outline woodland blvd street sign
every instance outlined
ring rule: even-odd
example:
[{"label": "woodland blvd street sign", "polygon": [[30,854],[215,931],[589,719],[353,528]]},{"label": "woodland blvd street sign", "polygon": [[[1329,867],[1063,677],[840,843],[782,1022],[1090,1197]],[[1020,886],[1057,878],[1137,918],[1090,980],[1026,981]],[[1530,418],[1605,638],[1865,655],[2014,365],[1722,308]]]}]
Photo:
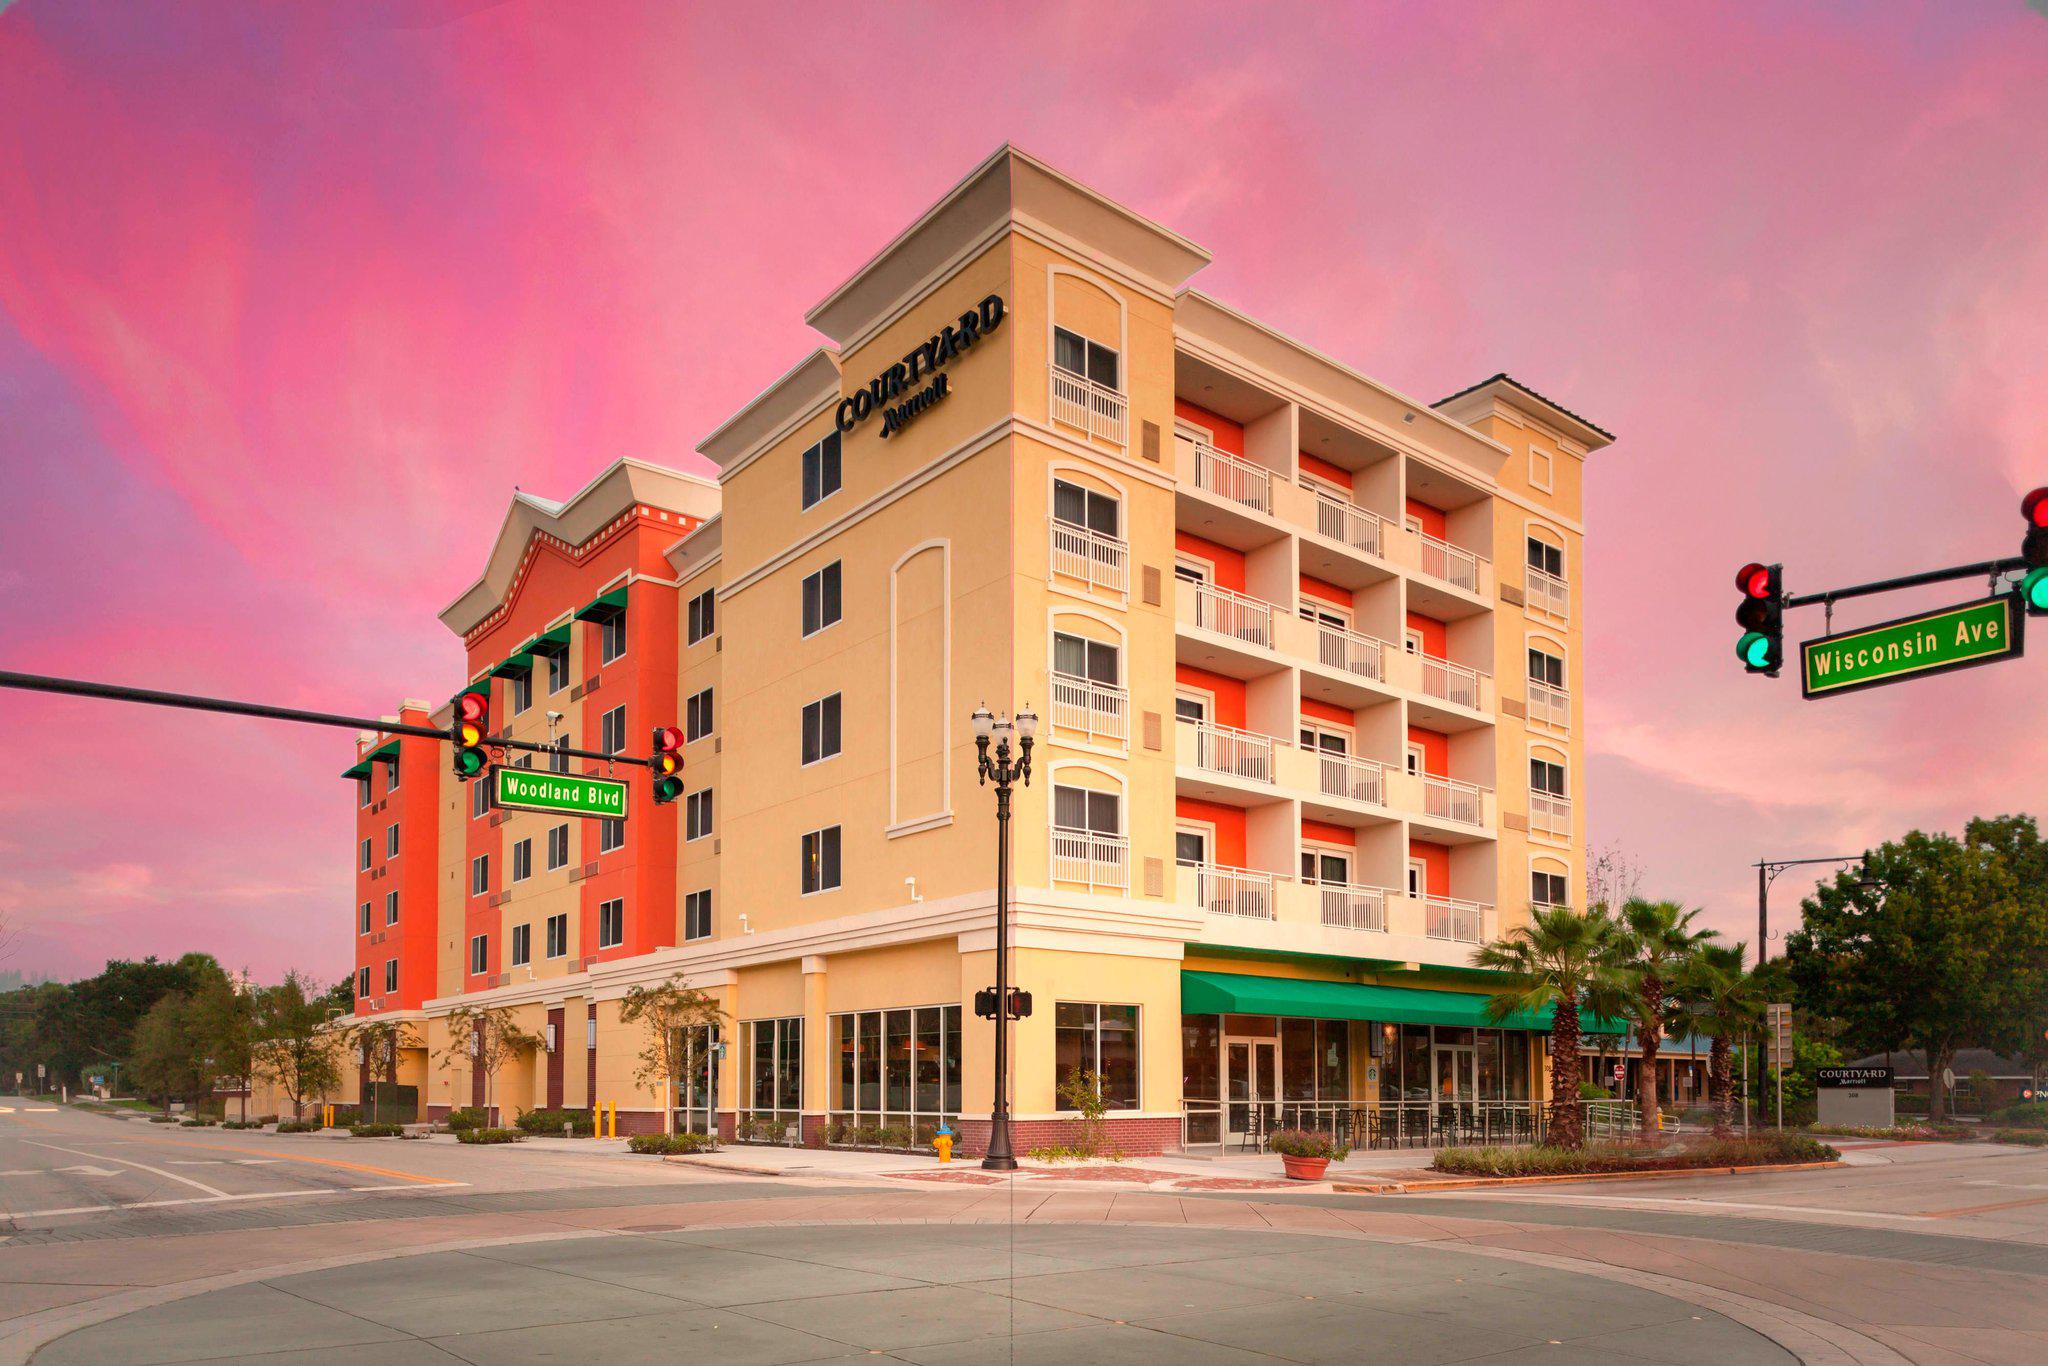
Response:
[{"label": "woodland blvd street sign", "polygon": [[492,773],[493,804],[501,808],[619,819],[626,815],[627,782],[498,766]]},{"label": "woodland blvd street sign", "polygon": [[1803,697],[1825,696],[2015,657],[2023,654],[2023,612],[2017,596],[2000,595],[1801,643],[1801,680]]}]

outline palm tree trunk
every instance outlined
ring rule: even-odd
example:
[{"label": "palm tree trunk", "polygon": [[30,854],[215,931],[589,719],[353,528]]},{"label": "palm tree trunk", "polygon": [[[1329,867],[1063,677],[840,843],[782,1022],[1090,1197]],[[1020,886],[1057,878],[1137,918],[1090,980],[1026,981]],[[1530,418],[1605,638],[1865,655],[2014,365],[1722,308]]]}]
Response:
[{"label": "palm tree trunk", "polygon": [[1551,1039],[1551,1090],[1549,1140],[1552,1146],[1579,1150],[1584,1144],[1579,1100],[1580,1070],[1580,1030],[1576,995],[1561,992],[1554,1006]]},{"label": "palm tree trunk", "polygon": [[1713,1038],[1710,1053],[1710,1083],[1713,1089],[1712,1108],[1714,1118],[1713,1133],[1716,1138],[1732,1137],[1733,1085],[1733,1054],[1730,1040],[1724,1036],[1717,1035]]},{"label": "palm tree trunk", "polygon": [[1641,1130],[1646,1139],[1652,1138],[1660,1129],[1659,1084],[1658,1063],[1661,1045],[1661,1027],[1656,1023],[1662,1015],[1663,989],[1661,981],[1654,977],[1646,977],[1642,986],[1645,1026],[1639,1029],[1640,1067],[1639,1095]]}]

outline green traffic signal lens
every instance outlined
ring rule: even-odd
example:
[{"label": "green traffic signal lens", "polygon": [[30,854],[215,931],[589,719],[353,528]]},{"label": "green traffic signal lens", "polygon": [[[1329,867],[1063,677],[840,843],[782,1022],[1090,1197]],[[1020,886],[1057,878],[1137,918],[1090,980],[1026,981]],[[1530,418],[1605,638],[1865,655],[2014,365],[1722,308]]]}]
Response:
[{"label": "green traffic signal lens", "polygon": [[681,779],[674,777],[662,777],[655,782],[655,794],[659,802],[671,802],[681,794],[683,785]]},{"label": "green traffic signal lens", "polygon": [[1767,670],[1773,666],[1775,652],[1771,637],[1759,632],[1750,632],[1741,637],[1737,647],[1738,656],[1747,667],[1756,670]]},{"label": "green traffic signal lens", "polygon": [[459,771],[466,776],[480,772],[484,765],[484,755],[478,750],[463,749],[458,752],[456,760]]},{"label": "green traffic signal lens", "polygon": [[2036,612],[2048,612],[2048,566],[2031,570],[2022,581],[2021,588],[2022,597],[2030,610]]}]

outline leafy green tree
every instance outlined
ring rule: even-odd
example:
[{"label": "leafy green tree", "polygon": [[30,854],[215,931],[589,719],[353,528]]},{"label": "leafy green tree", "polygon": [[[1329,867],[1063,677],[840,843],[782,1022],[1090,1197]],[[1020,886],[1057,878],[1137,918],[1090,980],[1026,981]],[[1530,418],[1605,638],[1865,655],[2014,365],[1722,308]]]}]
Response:
[{"label": "leafy green tree", "polygon": [[672,1132],[680,1079],[697,1060],[692,1051],[726,1017],[713,998],[701,991],[687,986],[680,975],[650,987],[632,986],[620,1005],[621,1023],[643,1025],[647,1036],[635,1072],[636,1078],[651,1089],[658,1081],[665,1089],[664,1132]]},{"label": "leafy green tree", "polygon": [[1626,976],[1629,992],[1622,1011],[1631,1023],[1638,1041],[1641,1061],[1641,1126],[1646,1137],[1661,1128],[1659,1056],[1664,1035],[1682,1023],[1681,1002],[1674,998],[1672,987],[1701,945],[1709,940],[1713,932],[1691,928],[1698,910],[1686,910],[1675,902],[1630,898],[1617,915],[1618,933],[1614,951],[1616,967]]},{"label": "leafy green tree", "polygon": [[329,1008],[320,995],[309,995],[310,980],[295,969],[279,984],[258,992],[252,1018],[253,1073],[276,1084],[293,1106],[294,1118],[302,1120],[306,1101],[336,1089],[340,1079],[340,1056],[335,1032],[329,1028]]},{"label": "leafy green tree", "polygon": [[512,1011],[504,1007],[462,1006],[451,1012],[447,1018],[448,1041],[438,1058],[444,1070],[470,1069],[473,1075],[479,1071],[485,1079],[485,1105],[487,1114],[494,1104],[495,1077],[504,1064],[521,1052],[543,1047],[543,1037],[519,1027]]},{"label": "leafy green tree", "polygon": [[372,1124],[379,1122],[380,1093],[377,1082],[395,1086],[397,1078],[397,1058],[400,1050],[419,1046],[418,1034],[408,1022],[368,1017],[343,1027],[340,1033],[345,1048],[359,1060],[362,1089],[368,1092],[370,1105],[369,1119]]},{"label": "leafy green tree", "polygon": [[1531,906],[1528,924],[1515,927],[1503,938],[1473,950],[1473,965],[1511,975],[1514,980],[1489,997],[1486,1008],[1489,1018],[1498,1023],[1515,1014],[1550,1009],[1552,1018],[1549,1141],[1556,1146],[1577,1149],[1585,1144],[1579,1100],[1582,1065],[1580,1011],[1582,1005],[1601,1015],[1615,1015],[1623,1002],[1627,983],[1614,965],[1617,927],[1602,907],[1583,913],[1567,907]]},{"label": "leafy green tree", "polygon": [[1715,1137],[1726,1137],[1732,1132],[1735,1095],[1733,1052],[1735,1041],[1761,1025],[1764,1001],[1753,976],[1744,970],[1745,944],[1728,945],[1704,944],[1679,971],[1674,994],[1684,1003],[1685,1019],[1691,1030],[1710,1039],[1708,1082]]},{"label": "leafy green tree", "polygon": [[1840,874],[1803,903],[1803,925],[1787,938],[1786,963],[1803,1009],[1833,1019],[1842,1044],[1859,1052],[1924,1049],[1931,1081],[1930,1119],[1946,1118],[1950,1098],[1941,1078],[1961,1046],[1981,1046],[2004,1052],[2021,1052],[2048,996],[2048,855],[2032,817],[2008,816],[1970,821],[1961,837],[1916,831],[1868,852],[1861,868]]},{"label": "leafy green tree", "polygon": [[204,1069],[203,1050],[193,1024],[191,1000],[182,993],[174,992],[161,996],[134,1028],[127,1073],[139,1094],[160,1099],[167,1115],[173,1101],[191,1098],[202,1089]]},{"label": "leafy green tree", "polygon": [[254,1067],[256,996],[240,981],[218,972],[207,979],[192,998],[189,1010],[190,1022],[211,1082],[232,1081],[241,1093],[240,1118],[248,1118],[248,1092]]}]

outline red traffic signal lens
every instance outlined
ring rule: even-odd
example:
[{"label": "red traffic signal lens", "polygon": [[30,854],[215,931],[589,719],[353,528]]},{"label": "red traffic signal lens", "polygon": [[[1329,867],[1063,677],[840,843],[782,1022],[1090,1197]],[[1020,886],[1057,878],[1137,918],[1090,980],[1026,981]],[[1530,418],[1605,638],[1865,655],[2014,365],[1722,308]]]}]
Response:
[{"label": "red traffic signal lens", "polygon": [[488,706],[486,699],[480,694],[472,692],[462,694],[457,703],[457,717],[465,725],[482,722],[486,717]]},{"label": "red traffic signal lens", "polygon": [[2037,488],[2026,495],[2021,504],[2022,516],[2034,527],[2048,527],[2048,488]]},{"label": "red traffic signal lens", "polygon": [[1746,597],[1760,599],[1768,597],[1770,592],[1769,581],[1770,576],[1768,566],[1756,563],[1749,563],[1741,568],[1735,578],[1736,586]]},{"label": "red traffic signal lens", "polygon": [[684,736],[678,728],[671,726],[664,726],[655,728],[654,737],[654,749],[659,754],[669,754],[681,749],[684,743]]}]

